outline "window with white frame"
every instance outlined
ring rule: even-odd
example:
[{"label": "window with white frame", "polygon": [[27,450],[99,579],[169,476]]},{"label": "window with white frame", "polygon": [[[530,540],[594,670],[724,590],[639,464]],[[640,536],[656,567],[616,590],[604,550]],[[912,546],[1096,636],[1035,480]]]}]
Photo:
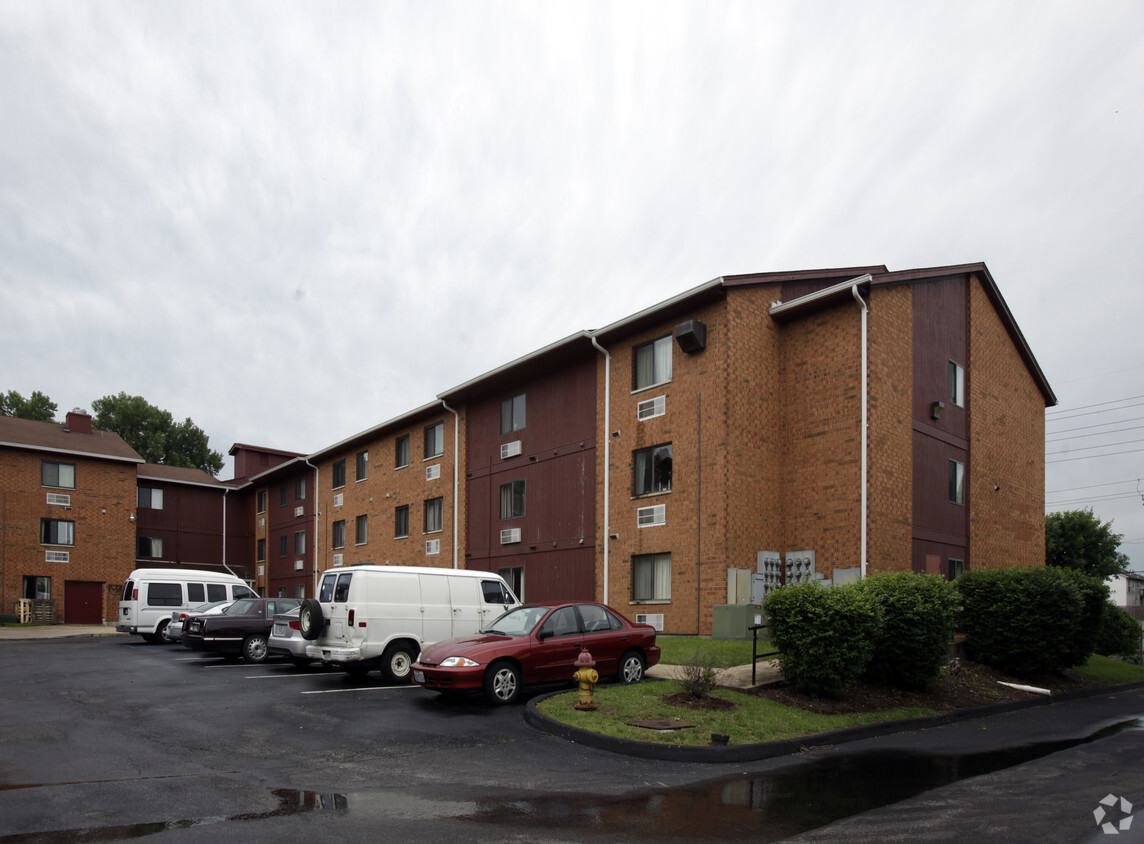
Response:
[{"label": "window with white frame", "polygon": [[357,453],[355,459],[356,467],[356,480],[361,481],[368,478],[368,451],[362,451]]},{"label": "window with white frame", "polygon": [[256,499],[257,501],[257,513],[265,513],[267,509],[267,489],[260,489],[257,493]]},{"label": "window with white frame", "polygon": [[963,506],[965,502],[965,467],[963,463],[955,460],[949,460],[949,502]]},{"label": "window with white frame", "polygon": [[964,367],[951,360],[949,363],[949,399],[952,404],[959,407],[965,407],[965,372]]},{"label": "window with white frame", "polygon": [[336,520],[332,526],[332,535],[331,540],[333,548],[344,548],[345,544],[345,520]]},{"label": "window with white frame", "polygon": [[368,515],[360,515],[356,517],[355,528],[355,543],[358,545],[363,545],[368,543]]},{"label": "window with white frame", "polygon": [[671,599],[671,553],[659,554],[637,555],[633,557],[633,588],[632,597],[633,601],[665,601]]},{"label": "window with white frame", "polygon": [[42,461],[42,486],[71,489],[75,489],[75,465],[50,461]]},{"label": "window with white frame", "polygon": [[668,492],[672,490],[672,444],[668,443],[639,450],[633,453],[633,495],[637,497]]},{"label": "window with white frame", "polygon": [[444,453],[444,427],[443,422],[438,422],[425,428],[424,435],[425,439],[424,446],[424,458],[427,459],[440,456]]},{"label": "window with white frame", "polygon": [[141,487],[137,489],[137,507],[140,509],[149,509],[162,510],[164,506],[164,495],[162,489]]},{"label": "window with white frame", "polygon": [[150,558],[153,559],[162,557],[163,553],[163,542],[161,537],[153,537],[139,536],[137,539],[137,558],[142,559]]},{"label": "window with white frame", "polygon": [[410,461],[410,441],[408,435],[402,435],[395,440],[395,468],[402,468],[408,466]]},{"label": "window with white frame", "polygon": [[395,538],[405,538],[409,536],[409,509],[408,505],[402,505],[395,508]]},{"label": "window with white frame", "polygon": [[346,464],[344,459],[333,462],[333,477],[332,488],[336,489],[345,486],[346,480]]},{"label": "window with white frame", "polygon": [[524,393],[501,400],[501,423],[500,434],[507,434],[524,429],[526,425],[526,398]]},{"label": "window with white frame", "polygon": [[633,387],[637,390],[670,381],[672,377],[672,336],[668,335],[635,347],[634,359]]},{"label": "window with white frame", "polygon": [[306,497],[306,480],[304,477],[296,478],[294,485],[295,491],[294,496],[296,501],[303,501]]},{"label": "window with white frame", "polygon": [[424,533],[428,533],[439,532],[443,530],[443,498],[438,497],[425,501],[424,509]]},{"label": "window with white frame", "polygon": [[306,532],[304,531],[296,531],[294,534],[294,554],[305,554],[306,544]]},{"label": "window with white frame", "polygon": [[525,516],[525,502],[526,484],[524,480],[517,480],[501,484],[499,488],[500,512],[500,520],[508,519],[521,518]]},{"label": "window with white frame", "polygon": [[257,562],[265,562],[266,558],[266,538],[260,538],[257,540],[256,559]]}]

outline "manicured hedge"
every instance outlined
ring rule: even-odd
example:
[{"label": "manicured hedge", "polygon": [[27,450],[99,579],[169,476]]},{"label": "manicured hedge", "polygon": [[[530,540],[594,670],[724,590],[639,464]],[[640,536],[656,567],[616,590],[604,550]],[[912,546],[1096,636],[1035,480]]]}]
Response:
[{"label": "manicured hedge", "polygon": [[1140,659],[1142,634],[1144,636],[1140,623],[1121,607],[1109,601],[1105,607],[1105,612],[1096,638],[1095,653],[1106,656],[1119,656]]},{"label": "manicured hedge", "polygon": [[901,572],[870,576],[859,583],[858,588],[867,594],[879,605],[881,612],[881,626],[875,635],[873,655],[865,673],[870,679],[888,686],[910,690],[922,690],[929,686],[949,662],[956,614],[959,607],[959,596],[953,583],[940,576]]},{"label": "manicured hedge", "polygon": [[966,646],[970,658],[1016,676],[1030,676],[1056,672],[1083,663],[1092,652],[1108,592],[1100,581],[1072,570],[1055,567],[1034,567],[1023,569],[979,570],[966,573],[956,582],[963,601],[961,625],[967,636]]},{"label": "manicured hedge", "polygon": [[874,640],[880,625],[880,609],[869,593],[857,589],[857,584],[825,588],[812,582],[782,588],[767,596],[764,607],[768,620],[770,638],[780,652],[780,667],[784,679],[804,691],[818,696],[836,696],[864,671],[874,652]]}]

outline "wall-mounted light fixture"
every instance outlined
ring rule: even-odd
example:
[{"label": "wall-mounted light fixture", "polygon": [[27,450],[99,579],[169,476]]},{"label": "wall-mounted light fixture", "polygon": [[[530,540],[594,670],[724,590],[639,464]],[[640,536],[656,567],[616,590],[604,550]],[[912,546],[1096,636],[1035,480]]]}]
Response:
[{"label": "wall-mounted light fixture", "polygon": [[619,437],[621,433],[619,430],[616,430],[611,433],[612,438],[613,437]]},{"label": "wall-mounted light fixture", "polygon": [[940,401],[935,401],[931,406],[931,415],[934,420],[940,420],[945,408],[944,402]]}]

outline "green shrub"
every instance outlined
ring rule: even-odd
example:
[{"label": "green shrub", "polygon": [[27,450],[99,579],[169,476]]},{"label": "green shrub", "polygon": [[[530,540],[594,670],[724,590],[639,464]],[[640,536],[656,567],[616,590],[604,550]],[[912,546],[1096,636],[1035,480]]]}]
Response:
[{"label": "green shrub", "polygon": [[1072,581],[1080,594],[1083,608],[1080,622],[1075,629],[1072,644],[1062,657],[1068,667],[1084,664],[1095,651],[1097,639],[1105,614],[1105,609],[1109,601],[1109,588],[1101,578],[1085,574],[1077,569],[1056,567],[1056,571],[1063,577]]},{"label": "green shrub", "polygon": [[1105,656],[1119,656],[1138,659],[1140,655],[1142,636],[1144,636],[1140,623],[1121,607],[1109,601],[1106,605],[1103,619],[1096,638],[1095,653]]},{"label": "green shrub", "polygon": [[719,673],[714,664],[714,659],[712,655],[695,652],[680,666],[678,681],[683,691],[692,698],[699,700],[706,698],[717,686]]},{"label": "green shrub", "polygon": [[874,641],[873,654],[865,675],[875,681],[892,687],[910,690],[923,690],[932,683],[949,660],[959,596],[953,583],[940,576],[901,572],[871,576],[860,582],[857,587],[872,598],[880,607],[882,623]]},{"label": "green shrub", "polygon": [[873,643],[880,624],[880,613],[877,605],[868,594],[851,585],[824,588],[812,583],[784,587],[768,595],[764,603],[771,640],[780,652],[780,667],[784,680],[811,694],[822,696],[836,696],[864,671],[873,653]]},{"label": "green shrub", "polygon": [[966,646],[970,658],[1016,676],[1030,676],[1055,672],[1084,662],[1088,655],[1081,653],[1091,639],[1092,611],[1090,590],[1072,571],[1054,567],[1035,567],[1024,569],[982,570],[966,572],[956,583],[964,604],[960,622],[966,634]]}]

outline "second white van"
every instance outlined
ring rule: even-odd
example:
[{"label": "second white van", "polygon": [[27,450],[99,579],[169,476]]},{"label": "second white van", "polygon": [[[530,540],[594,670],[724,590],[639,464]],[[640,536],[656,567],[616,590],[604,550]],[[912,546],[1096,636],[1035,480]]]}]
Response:
[{"label": "second white van", "polygon": [[208,602],[253,597],[258,596],[243,580],[232,574],[215,571],[174,568],[148,568],[133,570],[124,584],[116,627],[116,631],[141,635],[148,643],[164,642],[163,633],[175,610],[185,610]]},{"label": "second white van", "polygon": [[501,576],[485,571],[395,566],[356,565],[323,573],[318,598],[303,600],[298,619],[300,634],[307,640],[306,656],[340,666],[353,675],[362,675],[377,667],[388,683],[404,683],[410,681],[411,667],[424,645],[477,632],[504,612],[520,604]]}]

